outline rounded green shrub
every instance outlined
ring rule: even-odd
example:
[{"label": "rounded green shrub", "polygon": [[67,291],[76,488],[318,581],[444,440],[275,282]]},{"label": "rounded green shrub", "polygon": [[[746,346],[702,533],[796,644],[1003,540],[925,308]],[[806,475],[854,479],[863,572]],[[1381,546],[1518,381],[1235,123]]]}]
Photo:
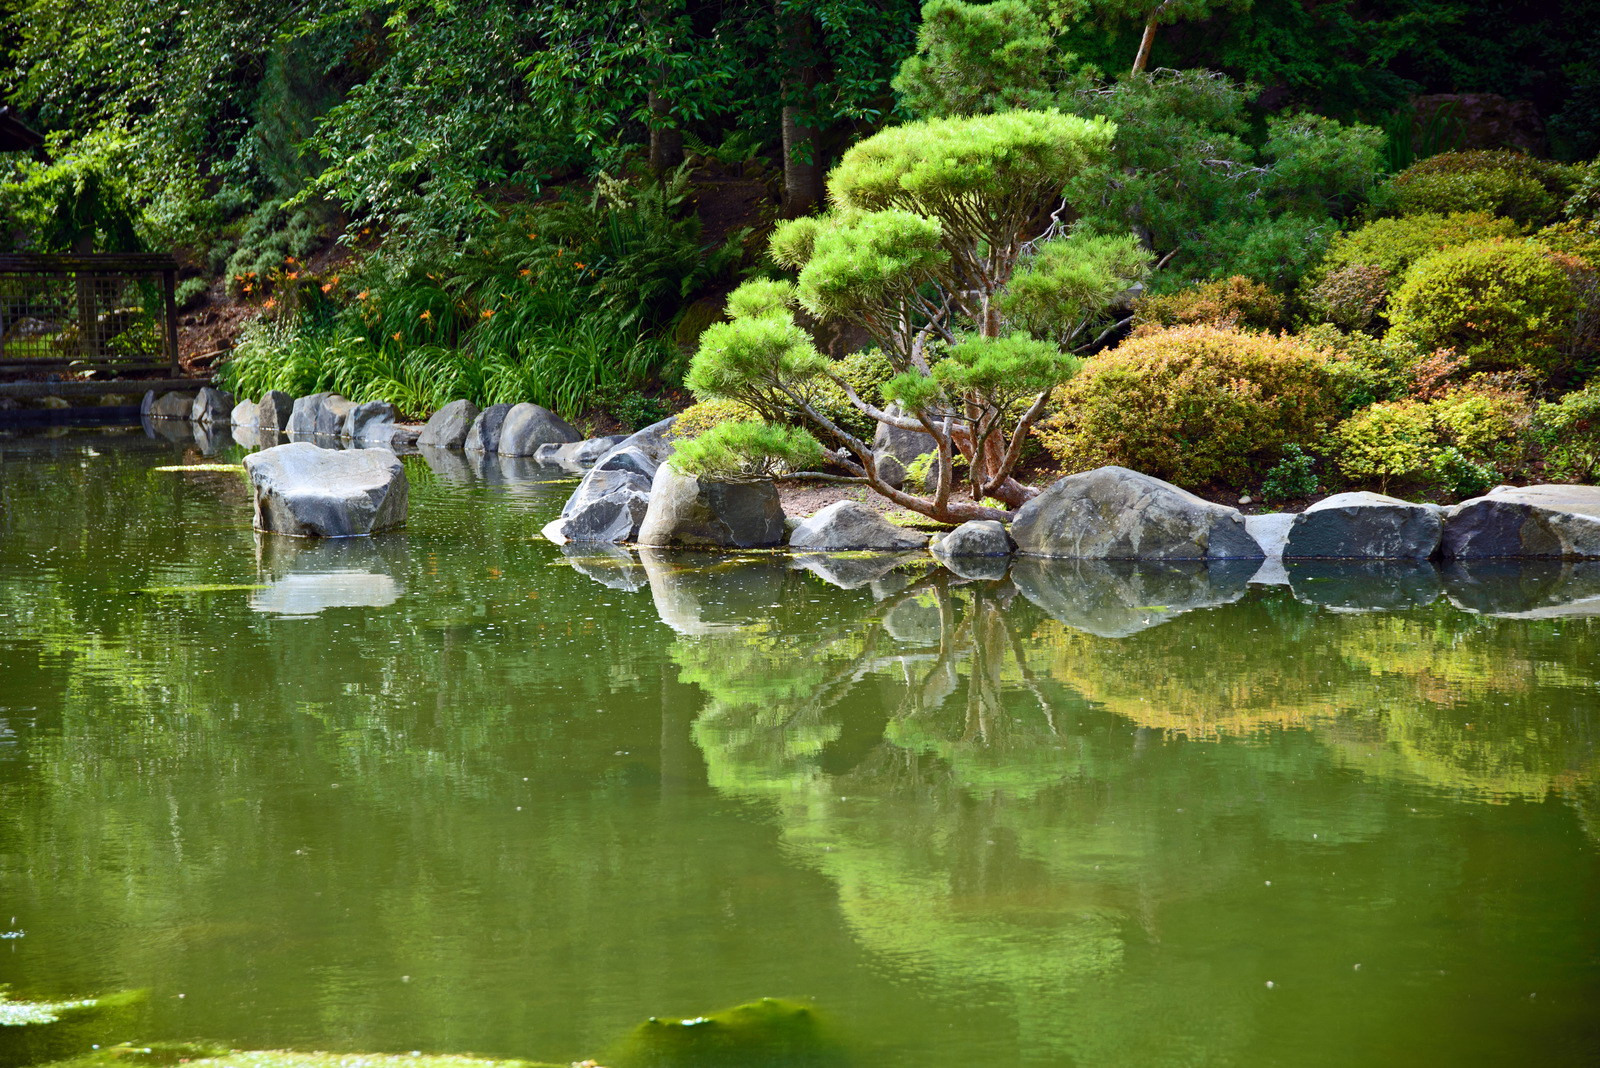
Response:
[{"label": "rounded green shrub", "polygon": [[1547,375],[1559,365],[1563,340],[1570,330],[1577,306],[1572,277],[1549,248],[1536,241],[1495,238],[1435,252],[1416,263],[1391,301],[1389,317],[1394,330],[1427,350],[1453,347],[1473,371],[1528,368]]},{"label": "rounded green shrub", "polygon": [[1344,475],[1356,482],[1377,481],[1381,492],[1386,492],[1391,479],[1425,479],[1431,471],[1437,455],[1438,443],[1432,415],[1425,403],[1411,400],[1376,403],[1355,413],[1337,426],[1331,435],[1336,462]]},{"label": "rounded green shrub", "polygon": [[1534,158],[1511,150],[1447,152],[1420,160],[1391,179],[1386,190],[1391,208],[1401,214],[1485,211],[1532,227],[1553,221],[1581,182],[1582,168]]},{"label": "rounded green shrub", "polygon": [[1591,382],[1582,389],[1568,394],[1558,402],[1541,404],[1535,417],[1536,429],[1546,442],[1546,467],[1549,480],[1582,483],[1590,483],[1600,480],[1600,382]]},{"label": "rounded green shrub", "polygon": [[1383,218],[1335,236],[1318,268],[1307,280],[1313,286],[1328,274],[1356,264],[1377,268],[1398,282],[1413,263],[1439,250],[1487,238],[1517,236],[1520,231],[1514,220],[1499,218],[1485,210],[1448,214],[1424,213],[1395,218]]},{"label": "rounded green shrub", "polygon": [[1071,472],[1110,463],[1124,465],[1186,486],[1221,481],[1237,485],[1251,483],[1281,458],[1287,443],[1317,440],[1336,414],[1335,399],[1328,385],[1327,349],[1303,338],[1250,333],[1202,325],[1148,331],[1093,359],[1054,395],[1059,412],[1041,432],[1045,445]]}]

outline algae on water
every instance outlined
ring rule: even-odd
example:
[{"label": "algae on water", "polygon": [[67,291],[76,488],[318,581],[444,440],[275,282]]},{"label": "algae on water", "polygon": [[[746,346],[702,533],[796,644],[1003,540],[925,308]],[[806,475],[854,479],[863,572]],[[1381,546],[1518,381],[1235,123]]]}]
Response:
[{"label": "algae on water", "polygon": [[4,988],[0,988],[0,1068],[13,1068],[59,1060],[90,1050],[95,1043],[110,1041],[132,1025],[138,1009],[145,1001],[145,991],[131,991],[84,999],[52,1001],[11,1000]]}]

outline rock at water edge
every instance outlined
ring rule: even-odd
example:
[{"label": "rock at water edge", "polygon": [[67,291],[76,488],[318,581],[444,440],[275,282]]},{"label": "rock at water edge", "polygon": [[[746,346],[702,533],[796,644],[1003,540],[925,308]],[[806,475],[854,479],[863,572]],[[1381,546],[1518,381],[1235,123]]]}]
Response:
[{"label": "rock at water edge", "polygon": [[310,437],[316,434],[318,412],[324,399],[336,395],[329,392],[319,392],[295,399],[284,432],[294,437]]},{"label": "rock at water edge", "polygon": [[257,425],[260,429],[286,433],[294,404],[294,398],[282,391],[276,390],[266,391],[257,403]]},{"label": "rock at water edge", "polygon": [[198,424],[209,425],[229,424],[235,404],[231,395],[206,385],[199,391],[192,403],[189,416],[190,420]]},{"label": "rock at water edge", "polygon": [[238,402],[230,414],[229,422],[236,429],[256,428],[258,424],[258,407],[256,403],[245,399]]},{"label": "rock at water edge", "polygon": [[928,541],[927,535],[897,527],[888,521],[876,510],[860,502],[843,500],[824,507],[795,527],[789,539],[791,548],[830,551],[871,550],[905,550],[923,547]]},{"label": "rock at water edge", "polygon": [[462,446],[466,452],[485,454],[494,454],[498,452],[501,441],[503,425],[509,412],[516,406],[508,403],[499,403],[482,409],[471,425]]},{"label": "rock at water edge", "polygon": [[612,543],[633,541],[638,537],[650,500],[650,480],[630,471],[594,472],[582,482],[565,506],[560,517],[545,526],[541,533],[556,544],[576,543]]},{"label": "rock at water edge", "polygon": [[390,444],[394,436],[397,413],[393,404],[385,401],[373,401],[352,405],[346,414],[341,436],[359,444],[372,444],[385,445]]},{"label": "rock at water edge", "polygon": [[1244,517],[1236,509],[1208,502],[1162,480],[1121,467],[1109,466],[1061,478],[1017,511],[1010,532],[1021,554],[1059,559],[1152,560],[1261,559],[1264,553],[1246,529]]},{"label": "rock at water edge", "polygon": [[183,392],[168,392],[152,399],[149,408],[148,417],[157,420],[189,420],[192,412],[196,394]]},{"label": "rock at water edge", "polygon": [[1446,512],[1442,542],[1443,556],[1454,559],[1515,559],[1522,558],[1583,559],[1600,558],[1600,486],[1548,484],[1525,487],[1498,486],[1486,495],[1463,502]]},{"label": "rock at water edge", "polygon": [[516,404],[507,412],[499,429],[498,448],[503,455],[518,456],[535,456],[541,444],[564,444],[580,441],[583,437],[578,431],[548,409],[530,403]]},{"label": "rock at water edge", "polygon": [[272,447],[245,457],[244,464],[254,490],[255,528],[275,533],[311,537],[343,537],[369,535],[402,525],[407,518],[409,487],[402,464],[393,453],[382,449],[343,451],[324,449],[306,441]]},{"label": "rock at water edge", "polygon": [[1293,519],[1281,554],[1285,561],[1304,559],[1384,559],[1423,560],[1431,558],[1439,549],[1443,526],[1440,509],[1370,492],[1354,492],[1334,495],[1312,505]]},{"label": "rock at water edge", "polygon": [[668,463],[661,464],[651,485],[649,509],[639,531],[639,544],[655,546],[691,546],[737,548],[773,546],[781,543],[785,532],[781,506],[776,487],[770,482],[744,483],[702,482],[694,476],[680,473]]},{"label": "rock at water edge", "polygon": [[473,423],[479,414],[479,408],[469,400],[458,400],[449,403],[434,413],[427,423],[418,439],[417,445],[439,448],[460,449],[464,443]]},{"label": "rock at water edge", "polygon": [[972,520],[962,524],[952,531],[936,535],[929,542],[929,550],[938,556],[955,557],[1008,557],[1015,551],[1016,545],[1001,522],[990,520]]}]

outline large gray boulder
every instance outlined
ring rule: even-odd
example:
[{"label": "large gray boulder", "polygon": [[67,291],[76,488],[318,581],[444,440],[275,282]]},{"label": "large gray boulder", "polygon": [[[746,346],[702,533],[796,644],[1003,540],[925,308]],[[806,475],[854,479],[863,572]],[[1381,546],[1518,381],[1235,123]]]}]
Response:
[{"label": "large gray boulder", "polygon": [[515,406],[508,403],[499,403],[482,409],[470,427],[462,447],[466,452],[485,454],[494,454],[498,452],[501,441],[502,429],[508,415]]},{"label": "large gray boulder", "polygon": [[393,404],[386,401],[371,401],[352,405],[346,414],[341,436],[357,444],[372,444],[389,445],[394,435],[397,412]]},{"label": "large gray boulder", "polygon": [[795,527],[789,538],[791,548],[827,551],[873,550],[898,551],[923,547],[928,542],[928,535],[898,527],[888,521],[875,509],[854,500],[842,500],[824,507]]},{"label": "large gray boulder", "polygon": [[191,421],[204,425],[229,425],[235,404],[232,395],[208,386],[201,388],[192,403],[189,417]]},{"label": "large gray boulder", "polygon": [[434,413],[427,423],[418,439],[418,446],[455,449],[462,447],[470,430],[480,411],[476,405],[467,400],[458,400],[449,403]]},{"label": "large gray boulder", "polygon": [[697,477],[679,472],[669,463],[662,463],[651,484],[649,505],[638,535],[640,545],[744,548],[772,546],[782,543],[785,533],[784,518],[778,493],[772,482],[738,483],[702,482]]},{"label": "large gray boulder", "polygon": [[[895,488],[900,488],[905,480],[907,468],[922,454],[937,451],[937,445],[933,437],[924,431],[903,429],[879,422],[872,441],[874,460],[881,478]],[[897,404],[887,408],[887,414],[899,416],[904,414]]]},{"label": "large gray boulder", "polygon": [[316,413],[315,433],[320,436],[337,438],[344,436],[346,421],[351,410],[355,407],[355,403],[336,393],[324,398]]},{"label": "large gray boulder", "polygon": [[1008,557],[1015,551],[1016,545],[1001,522],[990,520],[973,520],[961,524],[955,530],[934,535],[928,543],[929,550],[936,555],[951,557]]},{"label": "large gray boulder", "polygon": [[286,434],[295,399],[288,394],[278,390],[270,390],[265,392],[257,403],[257,426],[264,430],[270,430]]},{"label": "large gray boulder", "polygon": [[1426,560],[1438,552],[1443,526],[1440,509],[1366,491],[1336,494],[1309,507],[1292,521],[1281,555],[1285,561],[1301,559],[1387,559]]},{"label": "large gray boulder", "polygon": [[380,449],[342,451],[322,448],[309,442],[292,442],[245,456],[244,464],[254,490],[255,526],[262,531],[308,537],[344,537],[368,535],[403,525],[407,516],[409,488],[402,464],[392,452]]},{"label": "large gray boulder", "polygon": [[318,413],[324,399],[336,395],[328,392],[319,392],[295,399],[285,430],[286,433],[294,437],[309,437],[316,435]]},{"label": "large gray boulder", "polygon": [[557,544],[630,542],[637,539],[649,506],[651,481],[635,472],[621,470],[589,473],[566,503],[559,518],[543,527],[543,535]]},{"label": "large gray boulder", "polygon": [[1062,478],[1019,509],[1010,532],[1021,554],[1060,559],[1149,560],[1259,559],[1264,553],[1246,529],[1244,518],[1236,509],[1208,502],[1167,482],[1122,467],[1110,466]]},{"label": "large gray boulder", "polygon": [[1443,556],[1456,559],[1529,558],[1580,559],[1600,558],[1600,486],[1548,484],[1525,487],[1498,486],[1486,495],[1465,501],[1446,512],[1442,542]]},{"label": "large gray boulder", "polygon": [[[149,418],[156,420],[189,420],[192,412],[196,394],[185,392],[170,392],[157,396],[146,395],[149,402],[147,414]],[[143,403],[140,409],[144,410]]]},{"label": "large gray boulder", "polygon": [[230,414],[229,421],[234,428],[255,428],[258,424],[258,407],[256,403],[244,398],[237,403]]},{"label": "large gray boulder", "polygon": [[625,435],[613,435],[566,443],[549,442],[538,446],[533,455],[537,462],[550,466],[558,466],[570,471],[586,471],[594,467],[598,461],[627,439]]},{"label": "large gray boulder", "polygon": [[541,445],[553,443],[562,444],[580,441],[583,437],[576,429],[549,410],[535,404],[523,403],[511,407],[503,418],[496,445],[502,454],[513,456],[534,456]]}]

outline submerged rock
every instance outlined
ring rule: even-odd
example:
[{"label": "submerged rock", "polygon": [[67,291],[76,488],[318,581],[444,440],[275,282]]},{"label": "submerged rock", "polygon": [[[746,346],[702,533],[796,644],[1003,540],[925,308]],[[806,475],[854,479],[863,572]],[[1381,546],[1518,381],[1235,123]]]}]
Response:
[{"label": "submerged rock", "polygon": [[[462,446],[468,453],[495,454],[499,452],[503,427],[508,415],[515,406],[507,403],[492,404],[481,410],[470,427]],[[507,455],[518,455],[514,452]]]},{"label": "submerged rock", "polygon": [[368,535],[403,525],[407,516],[409,487],[401,462],[391,451],[380,449],[341,451],[321,448],[309,442],[294,442],[247,455],[243,461],[254,490],[255,525],[258,530],[299,536],[340,537]]},{"label": "submerged rock", "polygon": [[1281,554],[1285,562],[1300,559],[1429,559],[1438,551],[1442,530],[1441,510],[1431,505],[1419,505],[1368,491],[1337,494],[1314,504],[1293,519]]},{"label": "submerged rock", "polygon": [[479,412],[478,406],[467,400],[458,400],[449,403],[434,413],[425,426],[418,439],[418,446],[456,449],[461,448]]},{"label": "submerged rock", "polygon": [[905,550],[923,547],[928,541],[928,535],[895,526],[876,510],[862,503],[851,500],[842,500],[824,507],[795,527],[789,538],[791,548],[830,551],[865,550]]},{"label": "submerged rock", "polygon": [[286,433],[294,404],[294,399],[284,392],[277,390],[270,390],[265,392],[257,403],[257,425],[260,429]]},{"label": "submerged rock", "polygon": [[1486,495],[1468,500],[1446,511],[1442,541],[1443,555],[1456,559],[1531,558],[1576,559],[1600,558],[1600,486],[1550,484],[1525,487],[1498,486]]},{"label": "submerged rock", "polygon": [[767,998],[706,1016],[661,1018],[653,1017],[638,1027],[604,1062],[622,1068],[841,1068],[848,1063],[844,1048],[831,1037],[819,1016],[809,1006],[794,1001]]},{"label": "submerged rock", "polygon": [[1060,559],[1155,560],[1262,559],[1264,553],[1246,529],[1244,517],[1235,509],[1211,503],[1161,480],[1121,467],[1109,466],[1062,478],[1022,507],[1011,525],[1011,535],[1022,554]]},{"label": "submerged rock", "polygon": [[785,533],[783,513],[777,489],[770,481],[751,483],[702,482],[697,477],[679,472],[668,462],[659,467],[650,488],[649,505],[637,537],[640,544],[660,547],[671,546],[741,548],[781,545]]},{"label": "submerged rock", "polygon": [[206,385],[199,391],[192,403],[189,417],[191,421],[204,425],[229,424],[235,405],[232,395]]},{"label": "submerged rock", "polygon": [[503,419],[496,446],[502,454],[513,456],[534,456],[541,445],[577,442],[583,437],[576,429],[549,410],[537,405],[525,403],[510,407]]}]

